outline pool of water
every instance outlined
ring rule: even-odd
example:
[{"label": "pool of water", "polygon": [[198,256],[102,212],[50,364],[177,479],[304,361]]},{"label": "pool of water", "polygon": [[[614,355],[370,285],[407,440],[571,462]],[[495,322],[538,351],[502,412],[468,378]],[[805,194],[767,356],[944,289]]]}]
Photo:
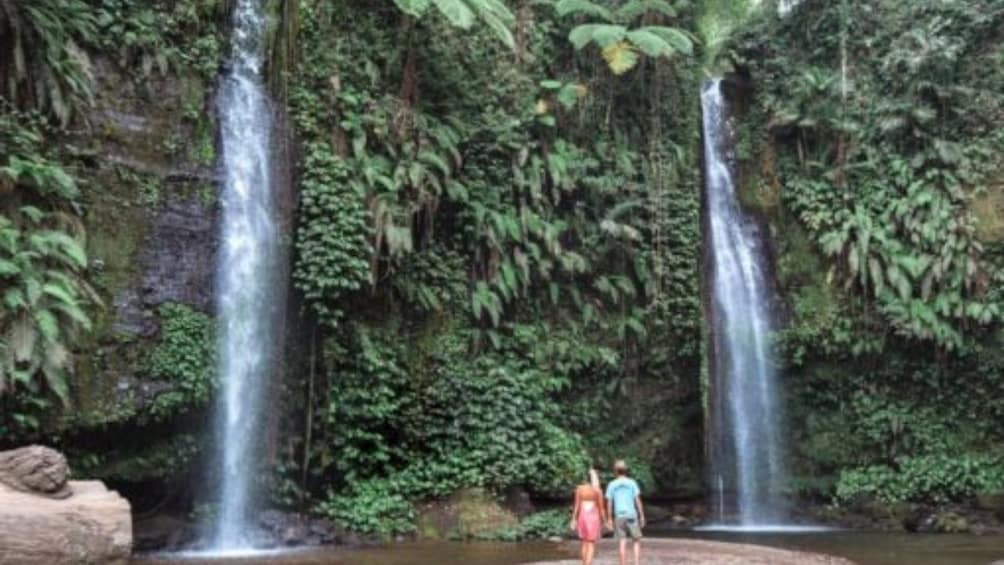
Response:
[{"label": "pool of water", "polygon": [[[828,554],[848,558],[860,565],[987,565],[997,560],[1004,560],[1004,536],[940,535],[926,535],[874,532],[832,532],[777,533],[693,532],[669,533],[661,537],[684,537],[717,541],[749,543]],[[533,561],[574,557],[574,547],[550,543],[524,543],[518,544],[479,542],[474,543],[424,542],[398,544],[385,547],[356,550],[340,549],[322,549],[265,553],[243,557],[217,558],[194,555],[140,556],[132,560],[132,565],[466,565],[516,565]]]},{"label": "pool of water", "polygon": [[752,533],[724,532],[682,532],[679,537],[684,537],[719,541],[748,543],[834,555],[847,558],[861,565],[988,565],[997,560],[1004,560],[1004,536],[953,535],[949,534],[929,535],[902,533],[839,531],[823,532],[783,533],[760,532]]},{"label": "pool of water", "polygon": [[520,543],[467,542],[417,542],[397,544],[382,547],[353,550],[336,548],[326,549],[308,549],[283,552],[268,552],[240,557],[215,557],[196,554],[138,556],[131,561],[131,565],[457,565],[466,564],[493,565],[516,565],[538,560],[561,559],[573,556],[574,552],[566,545],[542,542]]}]

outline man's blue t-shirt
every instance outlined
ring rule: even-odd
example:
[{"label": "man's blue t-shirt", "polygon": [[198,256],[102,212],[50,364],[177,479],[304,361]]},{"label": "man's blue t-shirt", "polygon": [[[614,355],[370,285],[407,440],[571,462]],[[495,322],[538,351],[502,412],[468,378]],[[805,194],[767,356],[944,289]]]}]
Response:
[{"label": "man's blue t-shirt", "polygon": [[606,491],[606,499],[613,501],[614,513],[614,518],[637,518],[637,512],[635,504],[635,500],[640,494],[640,490],[637,483],[632,479],[625,477],[620,477],[608,484]]}]

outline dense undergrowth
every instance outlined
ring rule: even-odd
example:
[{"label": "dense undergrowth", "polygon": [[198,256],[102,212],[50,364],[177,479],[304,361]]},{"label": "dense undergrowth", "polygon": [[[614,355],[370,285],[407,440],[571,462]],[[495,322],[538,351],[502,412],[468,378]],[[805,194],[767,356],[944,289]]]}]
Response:
[{"label": "dense undergrowth", "polygon": [[785,19],[760,16],[729,43],[726,57],[750,87],[748,109],[738,124],[740,157],[746,174],[745,201],[769,217],[777,243],[779,291],[789,305],[789,323],[778,339],[786,364],[794,440],[804,490],[825,494],[836,485],[838,500],[874,495],[884,500],[941,501],[1004,488],[1001,466],[1001,395],[1004,385],[1000,364],[1002,295],[1001,180],[1000,156],[1004,146],[1000,125],[1004,119],[1004,6],[999,2],[806,2]]},{"label": "dense undergrowth", "polygon": [[[693,170],[695,130],[672,126],[697,121],[687,90],[696,83],[692,64],[684,57],[638,59],[628,70],[615,53],[577,52],[567,38],[577,19],[559,6],[524,6],[511,14],[517,32],[511,43],[488,29],[458,30],[431,12],[418,19],[389,3],[378,9],[353,3],[304,2],[300,5],[304,59],[290,87],[290,106],[304,148],[303,195],[294,278],[317,322],[315,372],[307,376],[306,421],[291,423],[304,437],[286,477],[305,500],[329,492],[317,509],[364,531],[411,531],[414,520],[386,523],[413,500],[442,497],[466,487],[525,488],[540,497],[562,496],[591,458],[633,455],[658,469],[658,478],[700,488],[699,434],[697,409],[699,298],[697,283],[698,200]],[[688,14],[669,9],[636,12],[653,23],[685,22]]]},{"label": "dense undergrowth", "polygon": [[[557,1],[278,0],[270,3],[269,78],[280,112],[289,115],[299,201],[291,240],[295,352],[282,374],[281,417],[271,418],[269,493],[276,504],[320,513],[360,532],[382,535],[414,532],[421,502],[473,488],[496,494],[525,489],[539,501],[563,497],[588,465],[628,456],[647,493],[691,497],[703,492],[702,332],[698,91],[704,64],[730,68],[745,203],[771,226],[779,310],[787,323],[776,339],[785,379],[795,490],[816,500],[952,502],[1003,488],[1000,420],[1004,419],[1004,340],[1000,332],[1004,230],[1002,26],[1004,10],[999,1],[803,2],[785,19],[745,2]],[[212,318],[191,304],[165,303],[150,313],[157,331],[137,338],[115,333],[119,297],[138,284],[127,260],[88,262],[84,248],[105,259],[109,237],[133,248],[142,240],[90,206],[101,198],[128,198],[131,205],[156,211],[171,200],[157,173],[116,161],[114,177],[100,175],[93,156],[114,138],[88,129],[100,71],[113,66],[136,88],[176,81],[190,91],[181,118],[194,140],[173,132],[150,152],[209,166],[215,158],[211,94],[225,48],[227,1],[44,0],[27,5],[1,1],[0,44],[0,445],[49,440],[68,450],[78,472],[146,490],[156,483],[184,510],[197,503],[206,414],[215,389]],[[128,368],[150,398],[106,399],[98,414],[77,411],[86,386],[80,358],[103,357],[113,346],[130,354],[98,367]],[[565,527],[559,510],[490,534],[503,540],[542,536]],[[213,186],[200,187],[200,200],[213,205]],[[95,150],[80,150],[81,131]]]}]

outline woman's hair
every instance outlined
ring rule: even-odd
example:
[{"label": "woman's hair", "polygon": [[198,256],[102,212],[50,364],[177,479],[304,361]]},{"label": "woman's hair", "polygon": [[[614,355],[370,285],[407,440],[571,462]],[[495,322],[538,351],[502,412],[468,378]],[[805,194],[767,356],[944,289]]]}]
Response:
[{"label": "woman's hair", "polygon": [[588,472],[588,477],[589,483],[594,489],[600,490],[600,481],[598,473],[595,468],[590,468]]}]

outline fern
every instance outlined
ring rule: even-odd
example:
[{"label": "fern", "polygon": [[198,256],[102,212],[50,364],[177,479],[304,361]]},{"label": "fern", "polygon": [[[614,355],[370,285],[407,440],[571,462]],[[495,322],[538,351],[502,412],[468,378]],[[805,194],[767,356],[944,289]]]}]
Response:
[{"label": "fern", "polygon": [[562,0],[555,5],[559,15],[588,15],[602,19],[606,23],[587,23],[576,26],[570,32],[568,37],[575,49],[580,50],[593,42],[599,47],[603,57],[614,74],[620,75],[634,68],[640,59],[639,53],[655,58],[662,57],[668,58],[678,54],[693,55],[693,37],[680,29],[667,26],[647,26],[629,30],[628,24],[649,12],[656,12],[668,17],[675,17],[675,11],[671,5],[661,0],[636,0],[624,5],[614,12],[586,0]]},{"label": "fern", "polygon": [[[0,381],[0,394],[11,387],[30,385],[36,375],[40,375],[47,388],[65,402],[68,397],[66,374],[71,362],[68,345],[73,342],[78,331],[91,329],[91,321],[85,310],[86,305],[98,302],[94,291],[83,281],[82,274],[87,261],[80,243],[65,233],[55,230],[22,231],[10,218],[0,215],[0,266],[0,286],[3,290],[4,309],[0,311]],[[29,218],[22,209],[21,215],[29,227],[48,220],[51,216],[32,214]]]},{"label": "fern", "polygon": [[673,18],[677,17],[677,11],[670,3],[663,0],[631,0],[618,8],[615,14],[615,20],[626,23],[631,22],[651,12],[657,13],[669,18]]},{"label": "fern", "polygon": [[516,45],[511,30],[515,22],[515,17],[506,5],[500,0],[394,0],[396,5],[400,10],[417,19],[425,16],[429,9],[433,8],[446,19],[449,24],[464,30],[471,29],[477,19],[481,20],[498,39],[511,49]]},{"label": "fern", "polygon": [[635,67],[639,59],[639,56],[633,45],[627,41],[618,41],[618,42],[608,45],[602,49],[602,57],[607,63],[612,72],[616,75],[620,75]]},{"label": "fern", "polygon": [[609,22],[615,21],[611,11],[604,7],[588,0],[560,0],[555,6],[556,11],[560,16],[575,15],[585,15],[597,17]]},{"label": "fern", "polygon": [[68,124],[75,110],[91,100],[91,80],[88,57],[76,42],[90,42],[97,36],[94,10],[82,0],[0,0],[0,33],[3,49],[0,53],[0,81],[5,91],[5,95],[22,109],[40,109],[56,119],[63,127]]}]

